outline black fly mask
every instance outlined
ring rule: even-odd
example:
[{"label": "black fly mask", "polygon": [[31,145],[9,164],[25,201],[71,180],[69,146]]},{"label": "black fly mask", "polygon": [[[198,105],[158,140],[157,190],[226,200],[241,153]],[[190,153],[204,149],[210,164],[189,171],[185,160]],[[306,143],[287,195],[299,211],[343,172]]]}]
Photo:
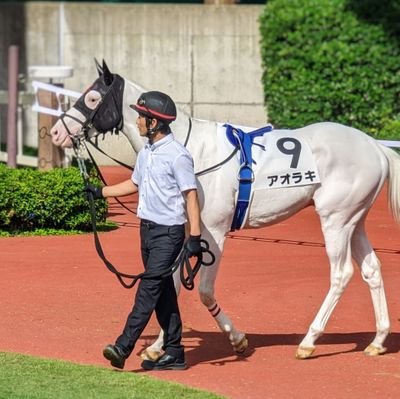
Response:
[{"label": "black fly mask", "polygon": [[[93,128],[99,133],[105,133],[109,131],[121,130],[123,126],[123,112],[122,114],[123,101],[124,79],[117,74],[112,74],[108,68],[103,60],[103,67],[98,66],[99,76],[93,84],[76,102],[73,107],[82,113],[86,120],[81,121],[71,115],[65,114],[61,116],[62,121],[65,117],[69,117],[79,122],[82,126],[82,130],[86,137],[89,130]],[[95,109],[89,108],[85,103],[85,96],[90,91],[96,91],[100,94],[101,98]]]}]

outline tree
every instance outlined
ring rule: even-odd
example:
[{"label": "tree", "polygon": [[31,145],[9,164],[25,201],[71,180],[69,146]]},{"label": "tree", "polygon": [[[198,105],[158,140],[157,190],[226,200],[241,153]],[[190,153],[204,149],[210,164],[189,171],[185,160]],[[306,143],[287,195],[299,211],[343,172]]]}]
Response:
[{"label": "tree", "polygon": [[[400,50],[398,18],[393,18],[393,7],[379,7],[376,0],[365,1],[372,7],[375,3],[375,9],[355,7],[357,0],[269,0],[260,19],[262,42],[263,81],[266,105],[271,122],[277,126],[292,128],[323,120],[335,121],[359,128],[375,136],[384,137],[400,136]],[[380,0],[387,5],[388,0]]]}]

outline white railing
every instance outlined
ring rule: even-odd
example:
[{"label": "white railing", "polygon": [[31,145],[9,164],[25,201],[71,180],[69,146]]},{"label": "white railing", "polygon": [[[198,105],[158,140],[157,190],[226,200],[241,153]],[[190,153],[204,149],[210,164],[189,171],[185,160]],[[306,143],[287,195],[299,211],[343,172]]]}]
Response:
[{"label": "white railing", "polygon": [[[81,93],[62,88],[49,84],[37,81],[33,81],[32,85],[34,89],[35,97],[35,101],[32,107],[33,111],[39,112],[55,116],[60,116],[63,111],[62,110],[63,103],[61,100],[62,96],[78,99],[81,95]],[[39,89],[48,91],[56,94],[58,105],[57,109],[53,109],[45,107],[40,106],[38,103],[37,92]],[[379,140],[377,141],[388,147],[395,148],[400,148],[400,141]]]},{"label": "white railing", "polygon": [[[66,89],[65,88],[38,81],[33,81],[32,86],[34,90],[35,98],[34,103],[32,106],[32,111],[59,117],[63,113],[63,109],[65,102],[65,98],[72,98],[76,99],[80,97],[81,93]],[[54,93],[57,100],[57,107],[56,109],[40,106],[38,99],[38,90],[48,91],[49,92]]]},{"label": "white railing", "polygon": [[393,148],[400,148],[400,142],[398,141],[382,140],[378,140],[378,142],[388,147]]},{"label": "white railing", "polygon": [[[81,93],[50,84],[38,81],[32,81],[33,93],[26,93],[20,92],[19,99],[17,121],[17,164],[19,165],[36,167],[38,164],[38,160],[36,156],[23,155],[23,136],[22,119],[23,107],[32,104],[32,111],[58,117],[62,114],[66,101],[70,99],[76,99],[80,97]],[[39,90],[47,91],[55,94],[57,100],[57,104],[56,108],[51,108],[45,107],[39,104],[38,95]],[[400,148],[400,141],[386,140],[378,140],[379,143],[391,148]],[[7,92],[0,92],[0,104],[7,104]],[[0,162],[7,162],[8,157],[6,152],[0,150]]]}]

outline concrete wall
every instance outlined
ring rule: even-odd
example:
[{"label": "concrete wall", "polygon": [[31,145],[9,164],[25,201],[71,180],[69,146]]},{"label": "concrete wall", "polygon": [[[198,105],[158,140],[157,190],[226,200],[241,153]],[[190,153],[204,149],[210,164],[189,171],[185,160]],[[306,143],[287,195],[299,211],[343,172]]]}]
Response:
[{"label": "concrete wall", "polygon": [[[259,29],[258,18],[264,7],[260,5],[228,5],[222,6],[194,4],[129,4],[58,3],[43,3],[31,2],[25,4],[25,53],[26,65],[68,65],[74,67],[74,76],[64,82],[66,88],[81,91],[96,78],[93,58],[105,59],[111,70],[150,89],[156,89],[169,93],[179,105],[195,117],[212,120],[225,121],[257,127],[266,124],[266,113],[263,103],[263,92],[261,82],[261,63],[259,51]],[[32,143],[36,140],[31,130],[28,141]],[[4,8],[0,4],[0,15]]]}]

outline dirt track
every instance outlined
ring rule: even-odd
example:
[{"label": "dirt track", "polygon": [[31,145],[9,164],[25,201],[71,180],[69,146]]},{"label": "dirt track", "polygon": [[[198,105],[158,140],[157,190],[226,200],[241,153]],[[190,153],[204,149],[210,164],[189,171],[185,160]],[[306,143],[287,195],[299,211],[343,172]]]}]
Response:
[{"label": "dirt track", "polygon": [[[327,292],[329,281],[329,270],[318,219],[310,207],[286,222],[264,229],[245,231],[228,238],[215,294],[219,303],[232,318],[236,326],[247,333],[250,347],[245,357],[235,357],[227,340],[219,331],[195,292],[184,291],[179,299],[185,327],[184,338],[189,369],[182,372],[151,372],[155,377],[179,382],[220,393],[235,399],[296,398],[336,398],[399,398],[400,387],[400,231],[387,212],[385,192],[379,199],[368,218],[367,231],[382,263],[392,327],[392,332],[387,341],[388,353],[378,358],[369,358],[363,355],[363,350],[373,338],[375,322],[368,290],[357,271],[333,315],[312,359],[300,362],[294,358],[295,351]],[[26,353],[44,357],[64,359],[84,364],[108,365],[101,354],[104,345],[113,341],[120,332],[132,304],[133,290],[124,290],[102,264],[95,251],[92,235],[68,237],[44,237],[0,239],[1,256],[0,303],[0,350]],[[137,220],[113,202],[110,207],[110,218],[120,223],[121,229],[100,235],[107,257],[124,272],[135,273],[141,271],[139,252]],[[127,363],[126,370],[141,372],[138,354],[158,331],[157,323],[152,320]],[[121,169],[111,167],[105,175],[110,182],[121,178]]]}]

